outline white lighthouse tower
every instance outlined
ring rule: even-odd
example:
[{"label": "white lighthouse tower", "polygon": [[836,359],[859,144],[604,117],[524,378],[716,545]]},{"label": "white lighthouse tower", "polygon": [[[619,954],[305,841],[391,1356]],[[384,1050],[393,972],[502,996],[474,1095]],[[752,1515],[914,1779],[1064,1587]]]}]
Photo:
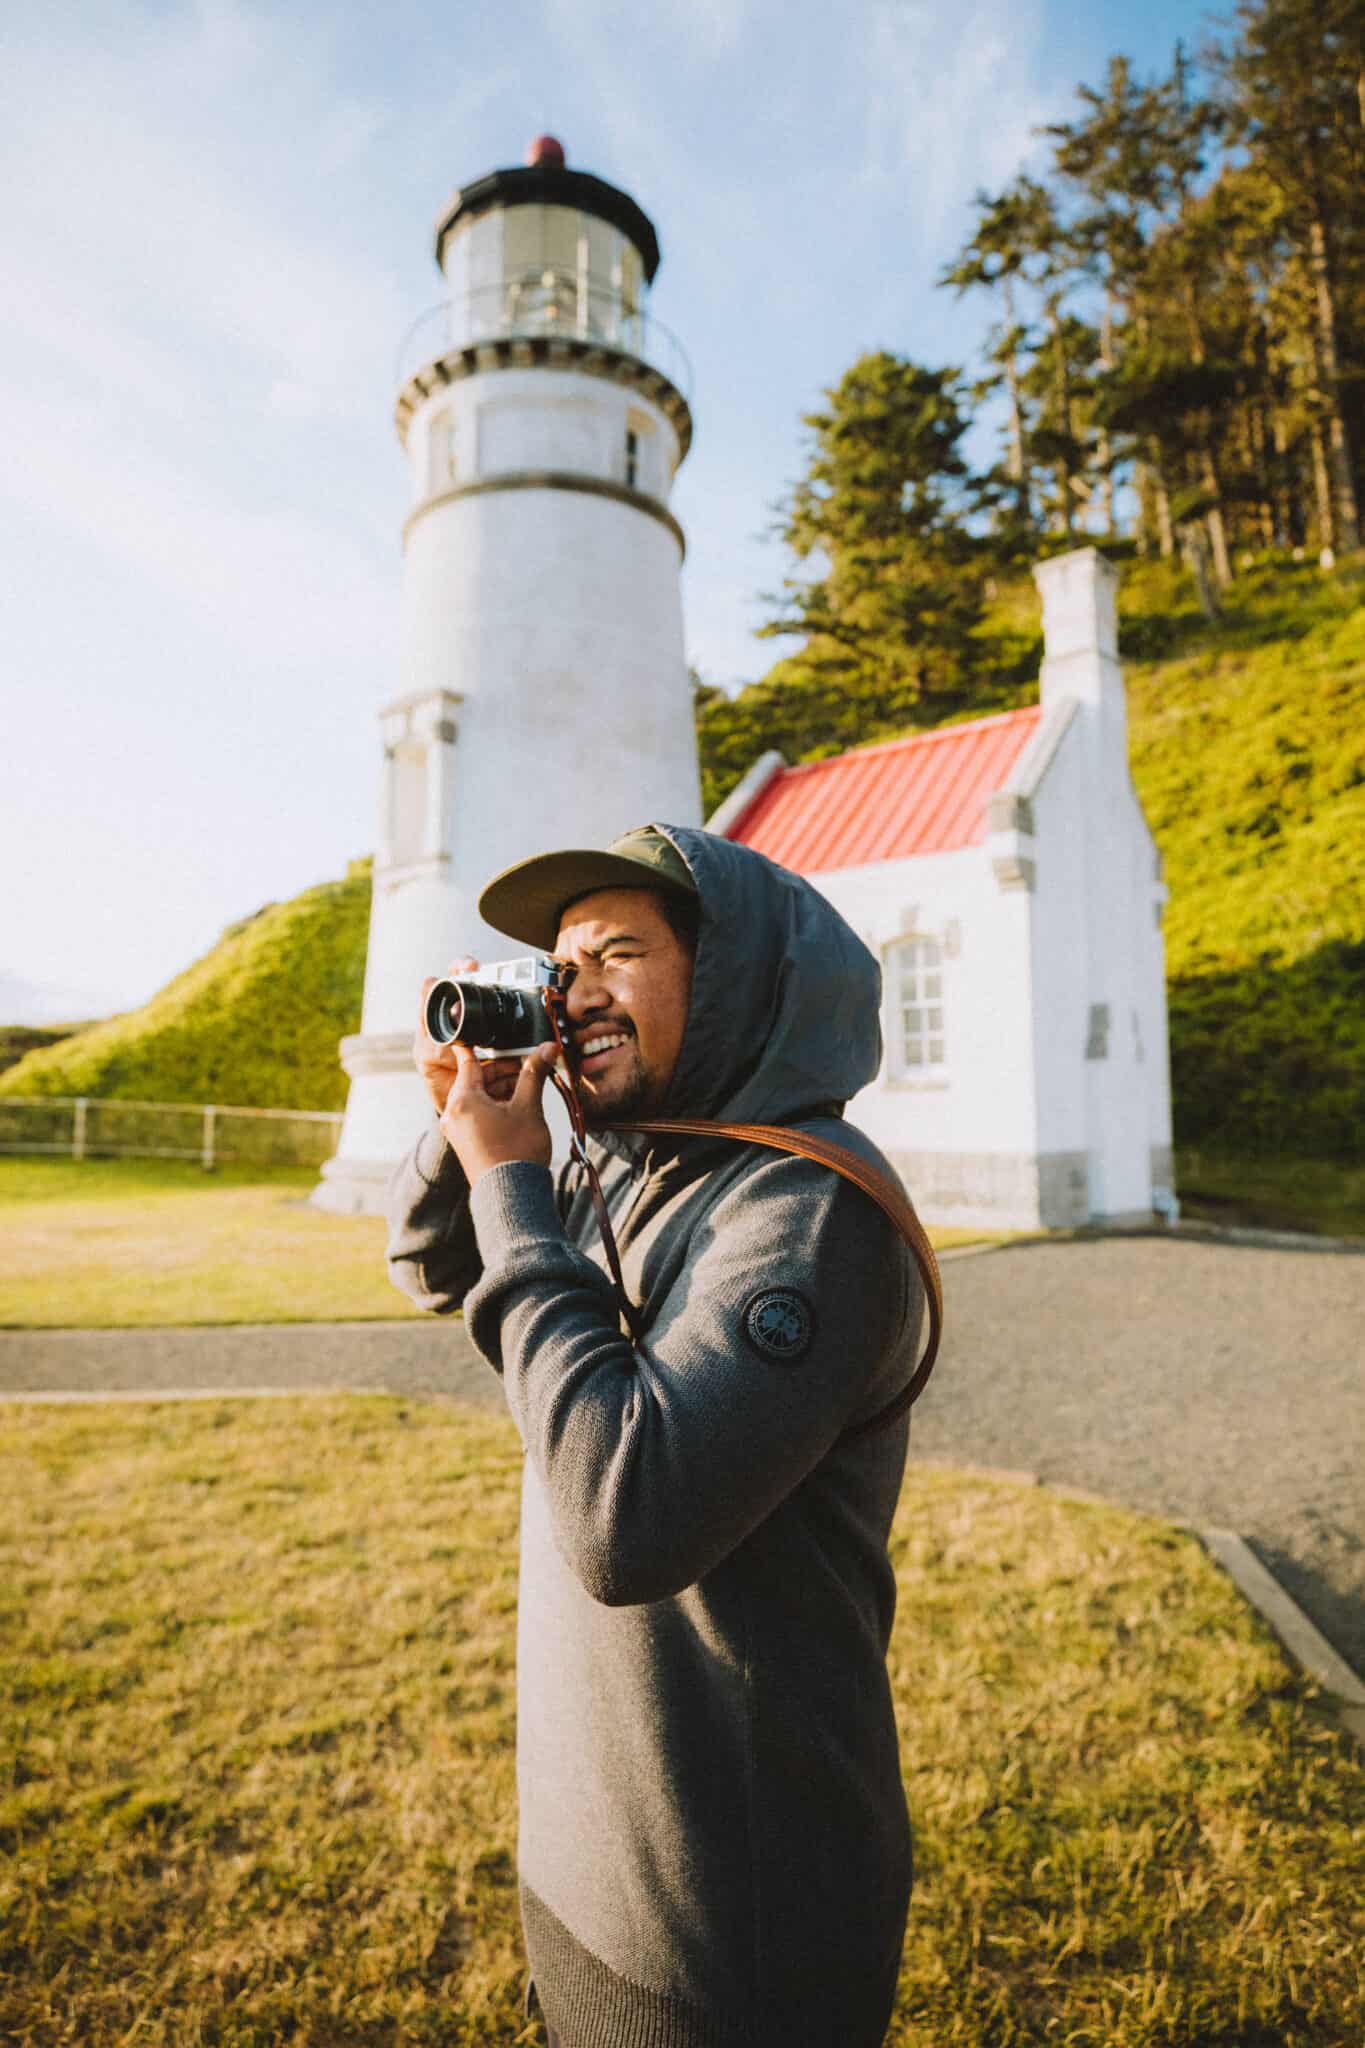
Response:
[{"label": "white lighthouse tower", "polygon": [[700,822],[699,784],[678,585],[685,540],[668,504],[672,479],[690,444],[689,376],[680,346],[645,311],[660,252],[652,223],[628,194],[567,164],[559,142],[540,137],[522,167],[494,172],[455,192],[436,223],[436,255],[449,297],[418,322],[405,346],[396,419],[412,478],[412,507],[404,527],[402,693],[381,712],[383,791],[361,1031],[340,1045],[351,1088],[339,1147],[313,1200],[345,1212],[379,1207],[386,1178],[429,1112],[410,1052],[420,983],[460,952],[505,958],[510,945],[479,922],[475,904],[484,880],[510,863],[557,845],[600,845],[642,821]]}]

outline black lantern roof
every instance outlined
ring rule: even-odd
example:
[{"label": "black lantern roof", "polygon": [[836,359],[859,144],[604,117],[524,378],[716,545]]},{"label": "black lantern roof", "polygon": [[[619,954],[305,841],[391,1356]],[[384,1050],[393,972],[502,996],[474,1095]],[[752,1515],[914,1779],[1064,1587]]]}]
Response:
[{"label": "black lantern roof", "polygon": [[607,221],[625,235],[640,253],[646,281],[652,283],[661,258],[654,225],[630,195],[592,175],[549,160],[492,172],[454,193],[438,218],[435,235],[435,253],[438,266],[443,266],[444,242],[453,229],[491,210],[532,203],[568,207]]}]

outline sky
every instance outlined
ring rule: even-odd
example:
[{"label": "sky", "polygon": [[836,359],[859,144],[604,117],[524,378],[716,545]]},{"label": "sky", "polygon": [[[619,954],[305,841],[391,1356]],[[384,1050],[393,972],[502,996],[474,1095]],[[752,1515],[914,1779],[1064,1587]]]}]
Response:
[{"label": "sky", "polygon": [[211,946],[226,923],[342,872],[374,846],[380,761],[376,712],[398,692],[399,531],[409,490],[393,422],[396,351],[413,320],[442,296],[430,228],[449,190],[521,158],[534,134],[558,135],[570,162],[630,191],[656,223],[664,256],[651,306],[691,357],[695,440],[671,501],[689,539],[682,591],[689,660],[728,688],[762,674],[782,649],[753,635],[785,570],[772,510],[802,466],[802,417],[862,351],[884,347],[933,363],[969,361],[991,314],[933,283],[969,230],[973,192],[1001,186],[1038,154],[1037,126],[1070,115],[1076,91],[1123,51],[1145,72],[1165,67],[1177,37],[1198,43],[1204,10],[1183,0],[1099,1],[1080,13],[1056,0],[779,0],[671,0],[667,9],[575,0],[340,5],[10,0],[0,21],[0,260],[6,280],[0,368],[0,1024],[100,1015],[137,1005]]}]

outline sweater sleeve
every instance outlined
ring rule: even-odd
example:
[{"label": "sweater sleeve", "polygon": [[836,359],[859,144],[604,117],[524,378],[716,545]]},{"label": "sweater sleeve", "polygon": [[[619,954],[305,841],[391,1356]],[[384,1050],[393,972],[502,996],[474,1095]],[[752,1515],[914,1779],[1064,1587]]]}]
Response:
[{"label": "sweater sleeve", "polygon": [[458,1160],[434,1119],[411,1152],[400,1163],[390,1179],[386,1206],[389,1225],[387,1264],[390,1280],[419,1308],[446,1315],[458,1309],[483,1269],[470,1212],[470,1189]]},{"label": "sweater sleeve", "polygon": [[479,1179],[470,1203],[484,1270],[465,1307],[473,1341],[502,1369],[508,1405],[546,1494],[560,1550],[594,1599],[613,1606],[654,1601],[679,1592],[712,1571],[818,1465],[847,1424],[891,1399],[910,1374],[923,1297],[917,1274],[897,1232],[867,1198],[826,1168],[798,1157],[767,1158],[715,1202],[694,1233],[687,1262],[638,1350],[622,1334],[608,1276],[564,1234],[547,1170],[521,1162],[494,1168]]}]

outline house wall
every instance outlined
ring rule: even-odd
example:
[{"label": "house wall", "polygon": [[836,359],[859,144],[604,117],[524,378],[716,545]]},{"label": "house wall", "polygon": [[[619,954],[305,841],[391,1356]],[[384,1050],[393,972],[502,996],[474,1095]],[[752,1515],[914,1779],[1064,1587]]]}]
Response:
[{"label": "house wall", "polygon": [[[894,977],[886,973],[886,953],[898,938],[931,936],[942,944],[947,1061],[941,1071],[902,1080],[885,1060],[877,1080],[850,1104],[848,1112],[894,1162],[928,1221],[1016,1229],[1175,1217],[1160,862],[1129,773],[1124,689],[1117,648],[1116,571],[1093,547],[1042,562],[1035,572],[1043,600],[1045,655],[1040,681],[1041,718],[1003,787],[987,801],[982,842],[958,851],[807,875],[884,961],[883,1035],[889,1042],[899,1027]],[[713,830],[737,826],[765,777],[781,769],[780,756],[767,755],[712,822]]]},{"label": "house wall", "polygon": [[1085,821],[1085,754],[1079,722],[1073,718],[1030,802],[1033,816],[1034,883],[1031,901],[1031,982],[1036,994],[1034,1070],[1040,1152],[1048,1158],[1038,1220],[1047,1227],[1070,1227],[1087,1221],[1091,1212],[1090,1138],[1085,1069],[1091,972],[1086,926],[1088,887]]},{"label": "house wall", "polygon": [[1133,804],[1137,816],[1134,837],[1135,900],[1147,908],[1145,920],[1139,913],[1135,936],[1139,951],[1138,1015],[1145,1070],[1151,1200],[1153,1210],[1173,1223],[1178,1217],[1174,1169],[1167,996],[1163,920],[1167,895],[1160,856],[1134,791]]},{"label": "house wall", "polygon": [[[1032,1010],[1031,899],[1025,886],[1000,886],[987,846],[946,853],[808,876],[881,958],[896,940],[909,936],[935,937],[942,943],[947,1064],[942,1073],[915,1079],[892,1079],[886,1060],[877,1081],[854,1098],[847,1114],[880,1146],[905,1180],[923,1217],[944,1224],[1034,1229],[1041,1221]],[[883,1038],[899,1028],[893,983],[888,975],[883,1002]]]},{"label": "house wall", "polygon": [[1155,850],[1132,784],[1128,763],[1125,695],[1117,648],[1117,571],[1092,548],[1042,563],[1035,572],[1043,598],[1045,654],[1039,688],[1045,716],[1051,704],[1074,703],[1074,716],[1045,776],[1031,798],[1036,853],[1035,980],[1048,1015],[1037,1034],[1040,1147],[1045,1154],[1084,1149],[1085,1214],[1096,1220],[1146,1220],[1153,1212],[1153,1130],[1162,1120],[1153,1096],[1165,1097],[1164,982],[1152,940],[1158,879]]}]

